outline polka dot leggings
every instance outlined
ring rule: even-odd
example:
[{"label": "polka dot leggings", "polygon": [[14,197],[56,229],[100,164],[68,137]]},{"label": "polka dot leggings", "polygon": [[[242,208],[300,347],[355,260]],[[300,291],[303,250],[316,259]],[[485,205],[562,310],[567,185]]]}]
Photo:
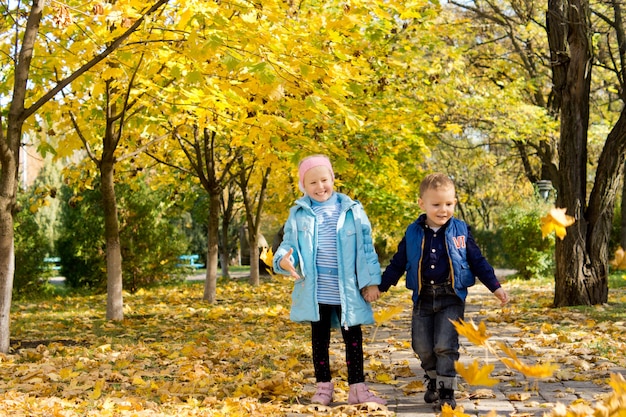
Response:
[{"label": "polka dot leggings", "polygon": [[[339,319],[341,316],[341,305],[332,305],[320,304],[320,321],[311,323],[312,331],[312,351],[315,376],[317,382],[328,382],[332,379],[329,360],[329,353],[331,326],[331,320],[334,313]],[[348,372],[348,383],[352,384],[364,382],[363,361],[363,339],[361,326],[357,325],[346,329],[343,325],[341,329],[346,351],[346,360]]]}]

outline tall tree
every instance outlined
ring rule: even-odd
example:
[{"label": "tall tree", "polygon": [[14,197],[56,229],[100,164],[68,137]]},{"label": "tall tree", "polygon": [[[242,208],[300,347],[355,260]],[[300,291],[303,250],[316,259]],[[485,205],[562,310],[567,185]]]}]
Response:
[{"label": "tall tree", "polygon": [[[246,162],[243,155],[238,160],[238,170],[239,174],[236,180],[239,186],[241,191],[245,209],[247,230],[250,252],[250,283],[253,285],[259,285],[260,281],[260,273],[259,268],[260,264],[259,239],[259,235],[263,210],[268,182],[271,172],[271,167],[261,168],[259,173],[255,172],[257,158],[254,156],[250,162]],[[254,174],[261,179],[261,183],[255,193],[251,181]]]},{"label": "tall tree", "polygon": [[[42,91],[29,85],[32,61],[38,46],[38,38],[44,13],[44,0],[34,0],[29,9],[23,9],[22,3],[17,3],[15,10],[5,9],[14,23],[9,38],[3,36],[2,47],[10,62],[4,62],[2,66],[12,72],[13,82],[13,89],[8,97],[3,97],[2,104],[9,102],[6,120],[0,120],[0,162],[1,166],[0,183],[0,352],[7,352],[10,344],[10,317],[11,295],[14,271],[14,251],[13,218],[16,208],[17,181],[19,164],[19,150],[25,121],[38,111],[61,91],[116,50],[127,38],[141,26],[145,19],[166,4],[168,0],[159,0],[144,9],[133,23],[119,32],[115,33],[110,42],[85,63],[72,66],[69,59],[64,70],[64,77],[47,91]],[[69,12],[68,7],[57,9],[56,19],[67,19]],[[10,44],[6,43],[7,39],[12,40]]]},{"label": "tall tree", "polygon": [[[509,54],[491,55],[489,69],[482,72],[503,88],[520,84],[518,75],[522,73],[525,81],[519,97],[536,107],[542,107],[560,123],[558,134],[546,134],[542,140],[513,141],[531,183],[539,179],[550,179],[556,188],[556,205],[567,209],[567,213],[575,217],[576,223],[568,229],[568,235],[556,244],[555,306],[596,304],[606,302],[608,295],[609,236],[626,153],[626,116],[624,106],[624,68],[626,47],[620,2],[594,2],[571,0],[549,0],[545,19],[539,12],[538,2],[514,1],[500,2],[479,0],[469,3],[453,2],[471,14],[473,21],[488,22],[490,31],[483,31],[475,37],[474,48],[493,51],[492,44],[504,45]],[[592,147],[590,136],[593,126],[604,126],[610,131],[599,146]],[[535,119],[518,124],[520,130],[526,132]],[[536,35],[542,30],[545,35],[543,40]]]},{"label": "tall tree", "polygon": [[[100,175],[100,183],[105,230],[107,291],[106,319],[111,320],[123,321],[123,277],[117,197],[115,190],[115,170],[121,161],[136,157],[146,147],[158,142],[160,138],[149,140],[145,144],[141,144],[143,127],[139,129],[133,129],[132,119],[146,112],[147,104],[140,102],[147,91],[138,87],[138,72],[150,72],[145,70],[145,55],[139,51],[137,59],[129,64],[129,77],[107,75],[106,68],[101,75],[102,96],[92,96],[96,89],[91,85],[92,94],[87,103],[80,103],[84,100],[76,100],[78,105],[70,105],[68,112],[72,124],[90,160],[95,164]],[[60,143],[62,147],[73,135],[68,133]],[[72,108],[78,108],[78,113],[83,116],[79,121]],[[120,65],[120,62],[109,61],[107,67]],[[94,125],[100,120],[103,125],[99,127]],[[96,113],[101,113],[102,117],[95,117]],[[135,127],[142,124],[135,122]],[[139,138],[136,142],[133,137]],[[66,96],[65,100],[71,99]]]},{"label": "tall tree", "polygon": [[[218,137],[218,132],[207,127],[195,126],[180,126],[173,130],[172,134],[179,144],[179,148],[185,155],[187,164],[191,167],[190,173],[198,179],[202,187],[207,193],[209,197],[209,211],[206,216],[208,225],[207,236],[206,275],[203,299],[210,303],[216,302],[217,272],[219,249],[219,228],[221,200],[223,192],[234,179],[234,171],[232,167],[236,164],[239,154],[228,146],[226,142]],[[172,165],[168,158],[162,159],[158,156],[151,153],[154,158],[167,165]],[[181,165],[176,168],[183,170],[188,169]],[[174,157],[172,161],[181,160]]]}]

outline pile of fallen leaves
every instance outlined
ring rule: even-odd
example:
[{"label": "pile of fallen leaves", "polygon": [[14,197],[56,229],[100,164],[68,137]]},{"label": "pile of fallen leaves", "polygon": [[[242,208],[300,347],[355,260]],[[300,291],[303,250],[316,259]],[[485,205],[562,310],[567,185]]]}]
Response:
[{"label": "pile of fallen leaves", "polygon": [[[0,357],[0,415],[23,416],[282,416],[291,414],[326,415],[393,415],[383,408],[373,410],[366,405],[352,406],[345,404],[319,411],[308,402],[315,382],[310,356],[310,334],[308,325],[292,323],[289,319],[292,282],[289,278],[274,278],[252,288],[245,280],[221,281],[218,286],[217,303],[209,306],[202,299],[203,283],[188,283],[125,294],[125,319],[122,323],[105,321],[106,296],[66,296],[35,302],[15,302],[12,309],[11,352]],[[482,312],[487,323],[484,331],[477,325],[476,331],[485,333],[492,323],[508,321],[528,331],[529,339],[541,345],[550,344],[568,360],[585,362],[585,358],[599,355],[621,366],[626,366],[623,313],[626,302],[626,288],[612,290],[610,304],[586,309],[550,309],[551,288],[535,283],[510,283],[509,290],[519,301],[505,310]],[[407,306],[407,289],[395,288],[374,304],[379,321],[392,321],[398,305]],[[407,372],[405,364],[396,369],[378,369],[375,359],[368,357],[366,362],[368,377],[381,383]],[[624,416],[625,382],[616,378],[611,382],[617,398],[601,405],[605,410],[618,404]],[[408,349],[409,329],[397,327],[397,345]],[[567,404],[553,411],[554,416],[576,415]],[[368,326],[368,337],[376,337],[377,326]]]}]

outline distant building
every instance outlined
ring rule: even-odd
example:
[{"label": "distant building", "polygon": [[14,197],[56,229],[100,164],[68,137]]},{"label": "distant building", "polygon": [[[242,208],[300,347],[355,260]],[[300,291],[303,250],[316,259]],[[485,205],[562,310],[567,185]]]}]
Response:
[{"label": "distant building", "polygon": [[34,182],[38,176],[45,163],[45,159],[37,153],[35,146],[28,144],[23,144],[20,148],[20,164],[19,168],[20,188],[25,189],[33,185]]}]

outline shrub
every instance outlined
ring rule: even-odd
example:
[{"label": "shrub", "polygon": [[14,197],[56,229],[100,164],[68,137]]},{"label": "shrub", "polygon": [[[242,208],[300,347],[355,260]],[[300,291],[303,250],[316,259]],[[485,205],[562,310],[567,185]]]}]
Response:
[{"label": "shrub", "polygon": [[530,203],[526,206],[513,207],[505,211],[502,217],[502,246],[511,267],[517,270],[519,277],[525,279],[538,278],[548,274],[553,274],[554,266],[554,236],[550,235],[545,238],[541,236],[540,219],[547,211],[543,205]]},{"label": "shrub", "polygon": [[[131,186],[119,183],[116,187],[124,288],[131,292],[154,283],[175,277],[180,271],[177,267],[178,256],[187,251],[187,241],[175,222],[169,219],[180,219],[180,214],[174,205],[168,204],[169,200],[163,191],[153,190],[139,179]],[[66,278],[67,285],[77,288],[90,288],[102,291],[106,291],[106,244],[104,236],[104,222],[99,189],[86,190],[74,196],[66,187],[63,191],[65,203],[62,213],[62,228],[57,246],[61,261],[61,272]]]},{"label": "shrub", "polygon": [[43,260],[47,253],[49,245],[47,244],[47,240],[36,221],[35,216],[30,210],[29,195],[20,195],[18,202],[22,209],[16,214],[14,225],[15,269],[13,287],[13,294],[18,298],[42,292],[45,288],[46,282],[44,278],[50,274],[46,273]]}]

